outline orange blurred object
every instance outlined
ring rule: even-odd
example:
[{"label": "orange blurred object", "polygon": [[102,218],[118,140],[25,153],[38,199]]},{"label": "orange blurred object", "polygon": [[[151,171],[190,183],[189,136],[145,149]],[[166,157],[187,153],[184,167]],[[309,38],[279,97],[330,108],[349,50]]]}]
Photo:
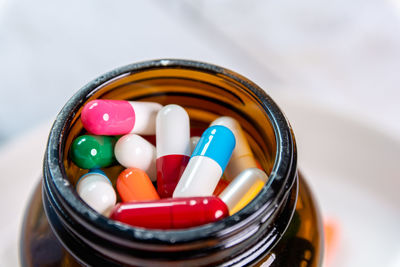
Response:
[{"label": "orange blurred object", "polygon": [[324,225],[325,248],[325,267],[330,266],[331,266],[333,258],[334,258],[337,250],[339,235],[339,225],[338,221],[330,218],[330,219],[325,220]]},{"label": "orange blurred object", "polygon": [[119,194],[123,202],[137,201],[156,200],[160,199],[160,198],[155,188],[147,174],[143,170],[136,168],[128,168],[122,172],[118,177],[116,185]]}]

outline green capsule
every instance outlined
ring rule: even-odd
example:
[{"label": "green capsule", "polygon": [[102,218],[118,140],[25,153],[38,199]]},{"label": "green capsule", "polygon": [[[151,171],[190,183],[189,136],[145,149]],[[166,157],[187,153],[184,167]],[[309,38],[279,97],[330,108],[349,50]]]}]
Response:
[{"label": "green capsule", "polygon": [[70,149],[70,157],[73,162],[79,167],[84,169],[101,168],[106,167],[112,165],[115,161],[114,150],[114,146],[118,138],[114,136],[105,136],[87,135],[83,135],[78,137],[74,140]]}]

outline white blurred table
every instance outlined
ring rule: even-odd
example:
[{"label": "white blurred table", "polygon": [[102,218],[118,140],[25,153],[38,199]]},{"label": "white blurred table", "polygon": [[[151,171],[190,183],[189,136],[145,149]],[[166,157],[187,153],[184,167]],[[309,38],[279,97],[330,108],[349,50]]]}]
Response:
[{"label": "white blurred table", "polygon": [[351,116],[382,129],[391,135],[400,138],[400,104],[398,106],[400,77],[400,0],[381,0],[329,1],[307,0],[298,2],[288,1],[237,0],[203,1],[180,0],[162,1],[153,0],[145,1],[122,0],[117,3],[98,0],[58,2],[47,0],[0,0],[0,126],[0,141],[52,118],[71,95],[89,81],[116,67],[143,60],[169,57],[194,59],[217,64],[231,69],[246,76],[264,88],[274,97],[284,94],[290,96],[306,98]]}]

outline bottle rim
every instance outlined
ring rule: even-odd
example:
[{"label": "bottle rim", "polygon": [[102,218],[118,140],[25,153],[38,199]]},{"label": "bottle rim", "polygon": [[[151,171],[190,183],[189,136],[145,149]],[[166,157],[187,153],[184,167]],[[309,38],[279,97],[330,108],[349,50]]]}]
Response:
[{"label": "bottle rim", "polygon": [[[58,115],[50,131],[44,159],[44,172],[43,195],[50,204],[64,226],[73,231],[88,231],[105,239],[134,249],[139,247],[143,249],[148,245],[153,249],[156,244],[161,251],[167,245],[192,244],[194,248],[198,246],[197,242],[204,241],[227,239],[250,224],[255,223],[270,223],[281,210],[288,198],[292,195],[291,190],[297,179],[297,161],[296,146],[293,133],[289,123],[284,115],[274,101],[258,86],[246,78],[230,70],[211,64],[196,61],[177,59],[160,59],[131,64],[117,68],[95,79],[82,88],[67,102]],[[63,161],[64,149],[69,126],[77,111],[100,86],[124,75],[158,68],[181,68],[210,73],[224,78],[231,79],[243,85],[255,94],[260,104],[265,111],[272,125],[277,145],[275,160],[267,183],[257,197],[239,212],[222,220],[212,223],[187,229],[169,230],[156,230],[127,226],[109,219],[97,213],[86,205],[78,196],[67,177]],[[284,231],[287,227],[283,227],[280,231]],[[74,229],[78,224],[80,229]],[[283,233],[275,233],[280,236]]]}]

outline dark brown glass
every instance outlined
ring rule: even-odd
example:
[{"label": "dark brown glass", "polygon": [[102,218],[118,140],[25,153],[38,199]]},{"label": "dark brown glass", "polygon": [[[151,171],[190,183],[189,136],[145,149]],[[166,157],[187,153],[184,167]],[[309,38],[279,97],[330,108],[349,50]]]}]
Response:
[{"label": "dark brown glass", "polygon": [[[44,167],[43,193],[44,209],[41,200],[41,187],[37,188],[27,210],[21,238],[21,260],[24,266],[74,266],[79,263],[93,265],[118,265],[122,264],[136,266],[167,264],[200,265],[260,265],[264,263],[273,266],[320,266],[322,258],[322,240],[321,223],[313,197],[303,178],[297,175],[297,158],[294,137],[288,122],[274,102],[257,86],[238,74],[219,67],[198,62],[178,60],[159,60],[129,65],[110,72],[93,81],[79,91],[66,105],[58,117],[50,134]],[[99,98],[157,102],[163,104],[175,103],[185,107],[190,116],[192,129],[205,129],[214,118],[222,115],[235,117],[242,125],[256,158],[270,177],[266,185],[256,198],[241,211],[219,222],[195,228],[164,232],[130,227],[122,228],[110,220],[97,214],[78,198],[74,189],[76,181],[85,171],[73,164],[68,157],[69,148],[74,138],[85,133],[80,120],[80,113],[85,102]],[[104,170],[114,183],[122,168],[116,165]]]}]

